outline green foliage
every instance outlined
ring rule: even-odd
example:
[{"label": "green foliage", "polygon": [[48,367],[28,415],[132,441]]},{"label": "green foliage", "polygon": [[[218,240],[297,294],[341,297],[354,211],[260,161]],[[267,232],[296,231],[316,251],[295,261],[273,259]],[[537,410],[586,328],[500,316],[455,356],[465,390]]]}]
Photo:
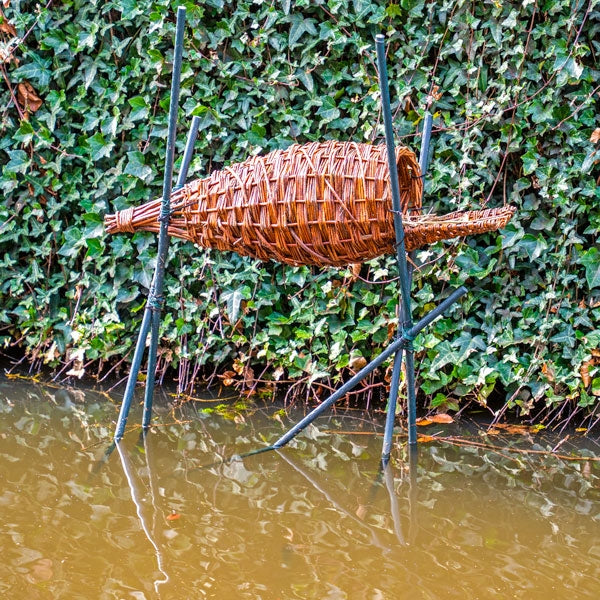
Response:
[{"label": "green foliage", "polygon": [[[435,323],[416,341],[421,387],[439,405],[441,395],[484,402],[495,389],[527,413],[537,401],[552,408],[569,398],[589,409],[600,394],[598,356],[600,309],[598,157],[592,134],[599,126],[597,89],[600,18],[598,2],[530,1],[519,3],[403,0],[398,3],[339,0],[271,3],[210,0],[189,3],[185,65],[183,70],[178,151],[183,149],[185,125],[194,114],[202,118],[192,171],[196,177],[253,154],[315,139],[381,140],[381,132],[373,44],[374,34],[385,31],[390,39],[389,65],[398,139],[416,148],[424,107],[434,102],[435,143],[425,203],[438,212],[511,202],[520,213],[501,235],[487,235],[420,251],[418,259],[424,266],[416,277],[416,316],[423,315],[449,288],[465,283],[471,292],[460,308]],[[130,354],[157,255],[152,234],[104,236],[102,215],[160,196],[174,28],[172,1],[64,1],[45,8],[32,1],[11,1],[4,14],[24,41],[15,40],[2,28],[0,49],[15,51],[2,65],[0,148],[2,158],[0,223],[0,343],[24,347],[32,359],[54,366],[72,362],[108,364]],[[361,277],[384,283],[366,283],[346,271],[288,268],[195,249],[178,241],[172,245],[165,324],[161,344],[162,367],[188,361],[198,367],[266,367],[265,379],[276,373],[307,382],[346,377],[353,358],[377,355],[393,330],[397,305],[394,260],[386,257],[362,266]],[[38,110],[17,91],[27,81],[43,103]]]}]

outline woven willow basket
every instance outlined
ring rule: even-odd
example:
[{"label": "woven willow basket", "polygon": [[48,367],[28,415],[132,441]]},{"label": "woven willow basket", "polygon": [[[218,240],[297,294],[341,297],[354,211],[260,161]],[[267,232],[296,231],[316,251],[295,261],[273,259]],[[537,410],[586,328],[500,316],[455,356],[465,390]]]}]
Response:
[{"label": "woven willow basket", "polygon": [[[349,142],[328,141],[294,146],[232,165],[205,178],[193,181],[172,194],[169,234],[193,242],[202,247],[235,252],[263,260],[274,260],[293,265],[341,266],[365,261],[383,254],[395,252],[395,236],[386,149],[383,145],[376,146]],[[512,207],[449,214],[445,216],[421,215],[422,182],[418,164],[412,151],[400,146],[396,151],[406,247],[411,250],[439,240],[503,228],[514,213]],[[105,217],[107,232],[159,231],[160,199]]]}]

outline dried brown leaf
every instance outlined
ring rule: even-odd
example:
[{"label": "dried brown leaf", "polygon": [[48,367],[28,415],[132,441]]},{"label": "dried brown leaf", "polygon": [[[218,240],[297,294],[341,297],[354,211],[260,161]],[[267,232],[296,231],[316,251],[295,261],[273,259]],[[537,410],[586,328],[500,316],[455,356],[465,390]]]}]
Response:
[{"label": "dried brown leaf", "polygon": [[367,362],[365,358],[362,356],[353,356],[350,360],[348,366],[352,369],[356,371],[360,370],[361,369],[366,366]]},{"label": "dried brown leaf", "polygon": [[227,387],[232,386],[235,382],[236,372],[234,371],[229,370],[218,376],[222,379],[222,381],[223,385]]},{"label": "dried brown leaf", "polygon": [[244,383],[249,386],[253,385],[253,384],[255,380],[255,375],[254,371],[251,367],[247,366],[244,369],[243,373]]},{"label": "dried brown leaf", "polygon": [[34,113],[40,108],[43,102],[29,82],[25,82],[19,83],[17,87],[17,97],[19,102],[26,112]]},{"label": "dried brown leaf", "polygon": [[555,372],[552,366],[548,363],[544,362],[541,369],[542,372],[546,377],[551,384],[555,381]]},{"label": "dried brown leaf", "polygon": [[600,128],[596,128],[592,133],[590,139],[590,140],[592,143],[596,143],[600,141]]},{"label": "dried brown leaf", "polygon": [[351,280],[352,282],[356,281],[359,277],[362,265],[361,263],[354,263],[349,266],[349,268],[352,274],[351,276]]},{"label": "dried brown leaf", "polygon": [[[6,18],[2,11],[0,9],[0,32],[5,33],[12,37],[16,37],[17,33],[14,27]],[[4,5],[5,9],[8,5],[5,0]]]},{"label": "dried brown leaf", "polygon": [[429,417],[429,419],[432,423],[441,424],[453,423],[454,421],[453,417],[450,415],[446,413],[440,413]]},{"label": "dried brown leaf", "polygon": [[529,426],[525,425],[507,424],[503,424],[499,423],[493,426],[500,431],[501,429],[503,433],[509,434],[513,434],[524,435],[532,432],[536,432],[536,430]]},{"label": "dried brown leaf", "polygon": [[580,369],[580,373],[584,387],[588,387],[591,383],[592,379],[589,373],[589,368],[595,364],[594,358],[583,363]]},{"label": "dried brown leaf", "polygon": [[395,333],[397,329],[397,325],[393,322],[389,322],[387,326],[387,343],[391,340]]}]

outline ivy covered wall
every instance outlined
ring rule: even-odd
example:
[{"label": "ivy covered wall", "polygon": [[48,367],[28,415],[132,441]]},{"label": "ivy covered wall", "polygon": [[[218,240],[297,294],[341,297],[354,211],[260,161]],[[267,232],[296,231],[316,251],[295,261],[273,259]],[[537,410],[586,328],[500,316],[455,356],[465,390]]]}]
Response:
[{"label": "ivy covered wall", "polygon": [[[388,34],[391,89],[398,141],[417,149],[424,108],[434,111],[434,148],[424,205],[437,212],[514,203],[519,212],[504,232],[438,244],[418,253],[414,316],[421,316],[452,288],[465,283],[470,295],[415,341],[423,404],[455,407],[472,399],[484,404],[493,392],[527,415],[549,406],[549,415],[567,407],[591,412],[600,395],[600,283],[599,110],[600,2],[596,0],[528,0],[517,2],[316,0],[275,2],[210,0],[197,2],[60,0],[45,3],[6,0],[0,20],[0,190],[0,342],[7,352],[21,349],[36,368],[45,363],[70,375],[126,373],[156,257],[155,236],[144,233],[106,237],[101,223],[105,214],[161,195],[176,4],[187,6],[187,23],[178,144],[180,154],[191,115],[202,118],[191,176],[200,177],[231,162],[297,142],[329,138],[383,142],[373,40],[379,31]],[[388,256],[348,270],[321,270],[260,263],[175,242],[171,249],[160,367],[176,366],[181,382],[216,373],[227,383],[245,380],[246,388],[261,389],[269,379],[288,383],[292,390],[321,394],[377,353],[395,332],[397,307],[394,259]],[[379,372],[368,382],[370,392],[384,388],[387,373]]]}]

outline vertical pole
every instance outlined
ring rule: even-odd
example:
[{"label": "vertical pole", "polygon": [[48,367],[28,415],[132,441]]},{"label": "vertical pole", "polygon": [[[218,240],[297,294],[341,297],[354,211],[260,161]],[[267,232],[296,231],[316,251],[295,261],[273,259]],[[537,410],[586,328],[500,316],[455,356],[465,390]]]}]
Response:
[{"label": "vertical pole", "polygon": [[[432,115],[428,110],[425,114],[419,159],[419,163],[423,186],[423,195],[425,187],[425,174],[428,167],[432,125]],[[410,456],[412,461],[416,461],[416,442],[417,438],[416,427],[416,394],[411,395],[409,391],[408,397],[409,405],[408,409],[409,419],[409,440]],[[408,390],[415,390],[414,352],[412,346],[406,353],[405,357],[406,363],[406,380]],[[411,285],[412,283],[413,268],[410,268],[409,276]],[[413,419],[410,419],[410,415],[413,415]],[[414,256],[413,252],[410,256]],[[403,314],[401,317],[404,320]]]},{"label": "vertical pole", "polygon": [[[398,396],[401,366],[403,358],[403,350],[401,347],[396,353],[394,357],[392,376],[390,384],[390,389],[386,417],[382,455],[382,460],[385,466],[391,453],[392,441],[397,399]],[[402,322],[402,313],[400,313],[400,322]]]},{"label": "vertical pole", "polygon": [[[163,187],[163,194],[160,217],[161,223],[159,235],[157,264],[149,294],[135,351],[115,434],[115,440],[119,441],[123,436],[130,407],[133,396],[150,325],[152,320],[160,317],[160,311],[164,281],[164,272],[169,241],[168,232],[168,221],[170,214],[170,201],[174,156],[176,127],[183,46],[183,39],[185,19],[185,7],[178,7],[177,16],[175,48],[172,78],[166,160]],[[158,313],[158,317],[151,317],[154,312]]]},{"label": "vertical pole", "polygon": [[[142,422],[142,426],[145,430],[150,426],[156,370],[158,342],[160,322],[160,309],[152,310],[151,338],[149,350],[148,367],[145,391],[144,406]],[[186,143],[180,171],[174,190],[177,190],[185,185],[189,168],[198,131],[200,121],[199,117],[194,115]],[[163,273],[166,268],[167,260],[166,247],[162,267]],[[153,284],[156,287],[158,283],[156,270]],[[161,220],[161,234],[163,226],[166,220]],[[166,237],[167,239],[167,247],[169,238],[167,229]],[[170,209],[170,192],[169,194],[169,211]],[[159,249],[160,247],[160,237],[159,239]]]},{"label": "vertical pole", "polygon": [[[376,36],[376,45],[382,108],[388,159],[396,242],[397,259],[400,279],[401,301],[399,332],[402,334],[412,327],[412,322],[410,298],[410,280],[403,227],[393,131],[385,50],[385,37],[380,34]],[[416,444],[416,393],[414,387],[414,373],[408,374],[409,364],[413,365],[412,354],[412,342],[409,338],[404,348],[406,357],[409,434],[409,444]],[[389,457],[397,397],[398,382],[396,377],[391,387],[397,389],[393,397],[390,393],[382,457],[385,462]],[[395,361],[394,370],[399,377],[400,359]],[[413,386],[409,386],[409,380],[413,381]]]},{"label": "vertical pole", "polygon": [[431,139],[432,125],[432,115],[428,110],[425,114],[421,143],[419,162],[422,177],[424,183],[424,177],[428,167],[429,159],[429,151]]},{"label": "vertical pole", "polygon": [[124,395],[119,414],[114,438],[116,442],[120,441],[123,436],[130,407],[132,401],[144,351],[151,320],[151,310],[146,305],[137,341]]}]

